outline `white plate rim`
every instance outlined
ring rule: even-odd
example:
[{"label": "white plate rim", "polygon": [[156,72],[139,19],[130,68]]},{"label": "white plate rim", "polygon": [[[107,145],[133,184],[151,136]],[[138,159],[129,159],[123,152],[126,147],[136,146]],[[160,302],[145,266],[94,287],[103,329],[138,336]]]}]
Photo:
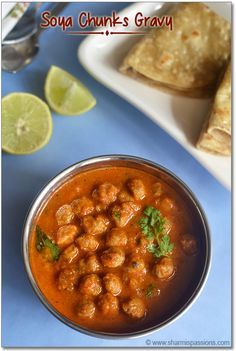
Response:
[{"label": "white plate rim", "polygon": [[[88,71],[88,73],[105,86],[123,98],[134,106],[152,120],[164,130],[172,137],[186,150],[206,169],[224,186],[229,190],[231,189],[231,157],[220,156],[216,155],[208,154],[190,146],[181,140],[177,138],[165,124],[163,124],[161,118],[158,122],[143,103],[143,106],[136,97],[136,96],[122,88],[125,88],[116,84],[112,80],[108,78],[104,74],[102,77],[101,72],[98,73],[88,58],[91,56],[91,51],[94,47],[94,45],[97,41],[97,36],[87,36],[78,47],[78,58],[83,67]],[[211,161],[215,159],[224,161],[229,162],[229,170],[227,178],[223,173],[224,171],[223,168],[221,174],[210,167]],[[135,3],[127,7],[118,13],[122,16],[129,15],[138,9],[143,5],[154,4],[154,3]],[[99,28],[94,31],[104,30],[107,28]]]}]

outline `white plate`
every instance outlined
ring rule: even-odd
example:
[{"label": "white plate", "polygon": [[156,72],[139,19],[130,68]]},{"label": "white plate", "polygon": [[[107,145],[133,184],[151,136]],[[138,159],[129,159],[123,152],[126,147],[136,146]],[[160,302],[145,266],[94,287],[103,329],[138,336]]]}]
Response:
[{"label": "white plate", "polygon": [[[194,99],[170,95],[148,86],[122,74],[117,70],[120,64],[127,51],[140,36],[132,35],[90,35],[79,45],[78,55],[81,63],[87,71],[99,81],[134,105],[143,112],[174,138],[187,150],[210,172],[225,186],[230,190],[231,184],[231,158],[226,156],[219,156],[213,155],[200,151],[195,148],[194,144],[198,136],[209,109],[210,101],[202,99]],[[127,16],[130,20],[136,13],[140,11],[145,15],[154,15],[163,5],[159,3],[138,3],[132,5],[120,12],[120,16]],[[134,30],[131,24],[128,28],[112,28],[112,30]],[[227,6],[227,3],[221,3],[222,6]]]}]

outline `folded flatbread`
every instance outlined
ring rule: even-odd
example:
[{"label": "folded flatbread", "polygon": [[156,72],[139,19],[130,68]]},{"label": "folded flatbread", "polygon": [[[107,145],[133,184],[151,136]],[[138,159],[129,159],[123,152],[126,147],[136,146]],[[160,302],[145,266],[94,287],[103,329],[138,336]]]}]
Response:
[{"label": "folded flatbread", "polygon": [[223,18],[214,13],[205,5],[201,3],[182,3],[177,5],[171,14],[173,17],[173,32],[166,27],[156,28],[142,38],[131,50],[127,55],[120,67],[120,71],[164,90],[169,89],[184,95],[196,97],[208,97],[213,95],[217,82],[220,73],[228,61],[230,54],[230,24]]},{"label": "folded flatbread", "polygon": [[226,70],[215,96],[210,114],[206,121],[197,144],[198,148],[208,152],[214,153],[218,153],[224,155],[231,155],[231,67],[229,62]]}]

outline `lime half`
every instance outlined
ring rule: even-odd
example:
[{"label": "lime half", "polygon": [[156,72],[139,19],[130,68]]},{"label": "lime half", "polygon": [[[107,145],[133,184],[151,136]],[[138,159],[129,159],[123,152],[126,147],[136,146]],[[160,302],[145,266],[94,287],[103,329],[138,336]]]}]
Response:
[{"label": "lime half", "polygon": [[6,96],[2,99],[2,149],[8,153],[17,154],[30,154],[42,148],[50,139],[52,132],[52,119],[50,111],[46,103],[34,95],[26,93],[13,93]]},{"label": "lime half", "polygon": [[56,112],[63,115],[79,115],[89,110],[97,104],[95,99],[88,89],[77,79],[73,76],[67,72],[56,66],[52,66],[49,71],[46,78],[45,87],[45,95],[48,103],[51,108]]}]

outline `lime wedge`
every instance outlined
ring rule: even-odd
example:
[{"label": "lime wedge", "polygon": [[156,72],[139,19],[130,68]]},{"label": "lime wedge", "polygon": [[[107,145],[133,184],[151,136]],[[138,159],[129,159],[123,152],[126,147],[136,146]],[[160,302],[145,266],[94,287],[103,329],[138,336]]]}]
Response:
[{"label": "lime wedge", "polygon": [[76,78],[60,68],[55,66],[52,66],[49,71],[46,78],[45,87],[45,93],[46,99],[50,107],[56,112],[63,115],[79,115],[91,109],[96,104],[96,100],[86,87]]},{"label": "lime wedge", "polygon": [[13,93],[6,96],[2,99],[2,149],[8,153],[17,154],[30,154],[42,148],[50,139],[52,132],[52,119],[50,111],[46,103],[34,95],[26,93]]}]

